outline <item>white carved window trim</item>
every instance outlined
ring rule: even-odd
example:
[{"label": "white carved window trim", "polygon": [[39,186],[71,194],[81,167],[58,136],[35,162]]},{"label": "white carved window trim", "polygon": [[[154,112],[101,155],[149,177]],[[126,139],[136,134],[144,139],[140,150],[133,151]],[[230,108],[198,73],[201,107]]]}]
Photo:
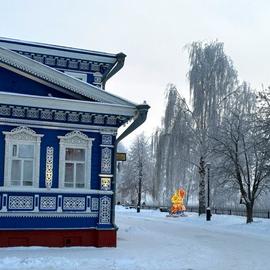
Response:
[{"label": "white carved window trim", "polygon": [[91,161],[92,147],[92,143],[94,140],[93,138],[89,138],[88,136],[77,130],[65,134],[67,135],[63,136],[58,136],[58,139],[60,139],[59,168],[59,186],[60,188],[69,189],[74,189],[78,190],[83,188],[69,188],[64,186],[65,174],[65,158],[66,148],[75,148],[84,149],[85,151],[85,187],[82,189],[90,189],[91,187],[90,182],[91,184]]},{"label": "white carved window trim", "polygon": [[[2,132],[5,136],[5,157],[4,180],[4,186],[11,187],[9,186],[16,187],[21,187],[26,188],[39,187],[40,160],[40,147],[41,139],[43,135],[38,134],[33,130],[25,126],[21,126],[13,129],[9,132]],[[29,144],[34,146],[34,161],[33,182],[33,186],[11,186],[11,181],[12,155],[13,145],[18,145]]]}]

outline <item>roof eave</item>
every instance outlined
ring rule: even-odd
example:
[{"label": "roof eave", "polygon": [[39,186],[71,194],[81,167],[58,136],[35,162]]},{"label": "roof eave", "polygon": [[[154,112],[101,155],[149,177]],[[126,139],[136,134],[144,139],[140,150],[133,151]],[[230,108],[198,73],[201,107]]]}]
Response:
[{"label": "roof eave", "polygon": [[43,64],[32,59],[26,57],[2,47],[0,47],[0,62],[4,63],[12,67],[21,71],[21,73],[30,74],[40,79],[58,86],[63,88],[74,93],[81,95],[94,100],[107,103],[118,104],[130,106],[136,106],[136,104],[127,100],[107,92],[103,91],[99,88],[87,83],[81,81],[65,74],[57,70]]},{"label": "roof eave", "polygon": [[94,113],[111,114],[127,116],[131,118],[135,116],[137,111],[136,106],[128,106],[117,104],[104,103],[84,101],[78,100],[39,96],[10,93],[4,92],[0,92],[0,104],[11,105],[24,106],[53,109],[72,111],[76,111]]}]

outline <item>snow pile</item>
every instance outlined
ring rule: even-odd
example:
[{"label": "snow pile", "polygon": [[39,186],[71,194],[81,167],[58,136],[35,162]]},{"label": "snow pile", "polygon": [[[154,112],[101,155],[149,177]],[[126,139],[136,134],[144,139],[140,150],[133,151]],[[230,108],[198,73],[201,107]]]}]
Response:
[{"label": "snow pile", "polygon": [[142,210],[140,214],[133,209],[126,209],[122,207],[117,207],[117,223],[119,227],[117,248],[104,248],[100,249],[89,247],[55,248],[32,247],[4,248],[0,249],[0,270],[30,269],[49,270],[63,269],[67,270],[86,269],[141,270],[145,269],[158,270],[229,270],[233,269],[244,270],[259,270],[268,269],[268,264],[270,241],[270,220],[256,218],[254,224],[245,224],[245,217],[214,215],[210,222],[194,213],[188,213],[188,217],[174,218],[168,218],[165,213],[153,210]]}]

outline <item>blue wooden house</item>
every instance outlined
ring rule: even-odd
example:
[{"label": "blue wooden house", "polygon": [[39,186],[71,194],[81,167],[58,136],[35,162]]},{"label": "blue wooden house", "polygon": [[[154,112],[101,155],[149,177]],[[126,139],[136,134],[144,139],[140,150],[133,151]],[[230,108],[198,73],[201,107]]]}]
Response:
[{"label": "blue wooden house", "polygon": [[[73,48],[0,38],[0,246],[28,246],[32,245],[45,246],[116,246],[117,228],[114,222],[115,192],[115,157],[117,143],[145,121],[149,107],[147,104],[136,104],[105,91],[105,82],[124,66],[125,54],[111,54]],[[118,128],[127,122],[131,123],[123,133],[117,136]]]}]

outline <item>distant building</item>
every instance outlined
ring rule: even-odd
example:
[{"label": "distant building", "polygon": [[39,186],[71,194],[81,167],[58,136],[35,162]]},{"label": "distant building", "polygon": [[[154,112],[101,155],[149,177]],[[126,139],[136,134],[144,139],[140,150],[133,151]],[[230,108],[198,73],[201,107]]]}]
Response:
[{"label": "distant building", "polygon": [[[114,223],[115,191],[115,153],[117,143],[145,121],[149,106],[145,104],[139,105],[104,91],[106,81],[123,67],[125,54],[111,54],[51,45],[0,38],[0,246],[99,246],[116,246],[116,235],[117,227]],[[128,121],[132,121],[129,127],[116,139],[117,129]]]}]

